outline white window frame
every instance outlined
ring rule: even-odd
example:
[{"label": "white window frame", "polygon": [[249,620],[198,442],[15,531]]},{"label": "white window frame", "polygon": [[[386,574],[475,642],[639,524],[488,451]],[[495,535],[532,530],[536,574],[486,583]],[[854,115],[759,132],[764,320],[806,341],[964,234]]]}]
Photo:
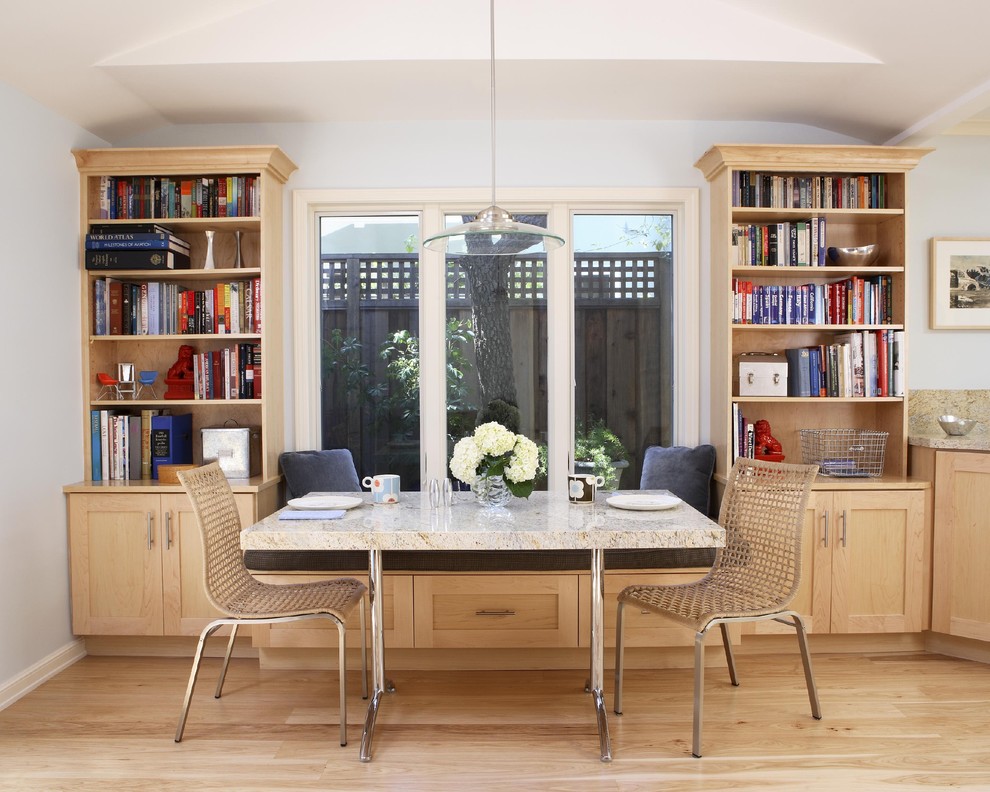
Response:
[{"label": "white window frame", "polygon": [[[700,337],[700,191],[695,188],[520,188],[499,190],[498,204],[510,212],[547,214],[549,229],[570,240],[573,215],[594,213],[669,214],[673,216],[674,443],[693,446],[700,442]],[[319,278],[314,262],[319,261],[319,217],[325,215],[419,214],[422,229],[440,229],[446,214],[471,214],[490,204],[491,190],[454,188],[366,190],[310,189],[293,191],[292,245],[293,437],[295,449],[318,448],[321,441]],[[551,405],[567,404],[568,410],[549,409],[550,489],[562,489],[573,452],[574,378],[574,331],[572,249],[569,243],[547,254],[548,354],[548,395]],[[430,305],[444,305],[445,286],[443,253],[420,249],[421,426],[421,467],[424,481],[448,475],[445,430],[446,412],[444,344],[445,310],[429,310]]]}]

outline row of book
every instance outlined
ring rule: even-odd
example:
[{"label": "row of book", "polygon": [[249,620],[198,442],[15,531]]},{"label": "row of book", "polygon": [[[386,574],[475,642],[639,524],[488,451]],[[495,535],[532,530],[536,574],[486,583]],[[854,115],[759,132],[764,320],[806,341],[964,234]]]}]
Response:
[{"label": "row of book", "polygon": [[732,405],[732,460],[741,457],[753,459],[755,455],[755,429],[754,422],[747,420],[739,405],[735,401]]},{"label": "row of book", "polygon": [[261,345],[253,343],[242,343],[231,347],[212,351],[195,353],[193,357],[193,386],[194,398],[207,400],[218,399],[255,399],[261,397],[262,387],[261,369],[262,365]]},{"label": "row of book", "polygon": [[826,265],[826,218],[816,216],[803,220],[770,224],[736,224],[731,227],[735,266],[814,266],[821,267]]},{"label": "row of book", "polygon": [[85,252],[84,261],[86,269],[190,269],[190,243],[174,234],[168,228],[155,224],[129,224],[113,225],[93,224],[85,237]]},{"label": "row of book", "polygon": [[109,277],[93,280],[93,307],[92,326],[94,335],[253,334],[261,333],[261,278],[219,283],[207,289],[189,289],[176,283],[155,281],[128,282]]},{"label": "row of book", "polygon": [[146,409],[137,414],[107,409],[93,409],[91,413],[91,453],[92,481],[117,480],[157,479],[159,464],[192,463],[192,414],[171,415],[160,410]]},{"label": "row of book", "polygon": [[903,397],[905,393],[904,371],[901,365],[904,335],[902,330],[879,330],[875,331],[858,331],[836,335],[832,344],[785,349],[788,363],[788,396],[803,397]]},{"label": "row of book", "polygon": [[258,177],[254,175],[238,175],[195,177],[147,176],[106,176],[100,176],[99,193],[100,219],[134,219],[260,216],[260,194]]},{"label": "row of book", "polygon": [[879,173],[856,175],[830,176],[826,175],[796,176],[749,171],[732,171],[732,192],[733,206],[740,207],[831,209],[853,208],[864,209],[877,209],[886,208],[887,202],[886,174]]},{"label": "row of book", "polygon": [[734,324],[787,325],[893,324],[893,284],[891,275],[877,275],[869,278],[855,276],[839,281],[824,283],[758,285],[748,280],[736,278],[732,279]]}]

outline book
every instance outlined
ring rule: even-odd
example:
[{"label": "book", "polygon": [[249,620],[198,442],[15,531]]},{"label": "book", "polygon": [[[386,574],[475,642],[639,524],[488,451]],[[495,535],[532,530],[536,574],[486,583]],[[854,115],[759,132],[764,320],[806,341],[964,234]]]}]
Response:
[{"label": "book", "polygon": [[788,364],[788,380],[787,395],[793,397],[811,397],[811,389],[810,352],[808,348],[787,348],[785,352]]},{"label": "book", "polygon": [[170,234],[147,233],[94,234],[90,233],[85,236],[85,250],[148,250],[152,249],[171,250],[189,255],[190,251],[189,243]]},{"label": "book", "polygon": [[91,480],[96,481],[102,481],[101,416],[101,410],[91,410],[90,418],[91,450]]},{"label": "book", "polygon": [[891,395],[897,397],[901,397],[905,396],[905,387],[903,362],[904,330],[897,330],[893,332],[892,355],[892,366],[891,364],[893,387]]},{"label": "book", "polygon": [[836,343],[848,344],[850,348],[852,383],[852,397],[862,397],[866,396],[863,333],[857,331],[837,335],[835,339]]},{"label": "book", "polygon": [[153,471],[151,445],[151,426],[153,417],[161,414],[159,409],[142,409],[140,419],[140,479],[151,479]]},{"label": "book", "polygon": [[152,479],[158,479],[158,465],[163,464],[179,464],[192,462],[192,415],[187,413],[174,415],[155,415],[151,417],[151,431]]},{"label": "book", "polygon": [[126,446],[126,457],[127,461],[126,472],[126,478],[133,480],[138,480],[142,478],[141,431],[142,427],[140,416],[134,415],[127,417],[126,426],[127,431]]},{"label": "book", "polygon": [[85,250],[85,269],[90,270],[113,270],[120,269],[124,270],[143,269],[153,270],[168,269],[190,269],[190,259],[189,255],[170,250]]}]

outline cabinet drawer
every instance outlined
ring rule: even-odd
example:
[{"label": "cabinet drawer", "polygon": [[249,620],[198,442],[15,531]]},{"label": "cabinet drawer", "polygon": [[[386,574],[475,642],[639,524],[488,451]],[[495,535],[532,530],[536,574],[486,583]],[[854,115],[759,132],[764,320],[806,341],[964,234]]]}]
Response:
[{"label": "cabinet drawer", "polygon": [[563,647],[577,645],[577,621],[578,576],[572,574],[550,575],[472,575],[416,576],[414,583],[415,647],[458,648]]},{"label": "cabinet drawer", "polygon": [[[329,619],[297,621],[274,625],[261,625],[253,627],[253,645],[262,648],[310,648],[337,647],[337,629]],[[407,575],[384,575],[383,580],[383,593],[382,604],[384,637],[385,645],[390,648],[412,648],[412,601],[412,577]],[[280,584],[318,581],[346,575],[335,574],[268,573],[254,575],[260,581]],[[359,613],[356,608],[348,621],[347,644],[348,648],[360,646],[359,631]],[[347,575],[367,583],[367,574]],[[370,606],[366,611],[367,629],[371,627]]]}]

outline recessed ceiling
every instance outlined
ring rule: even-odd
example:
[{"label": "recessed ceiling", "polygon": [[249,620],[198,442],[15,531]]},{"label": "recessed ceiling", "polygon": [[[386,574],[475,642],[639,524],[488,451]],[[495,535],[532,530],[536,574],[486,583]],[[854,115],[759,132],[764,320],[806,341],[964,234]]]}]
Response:
[{"label": "recessed ceiling", "polygon": [[[945,0],[936,7],[913,0],[833,0],[823,3],[775,0],[498,0],[496,10],[496,76],[499,119],[778,121],[815,126],[874,143],[916,142],[983,113],[990,104],[990,49],[984,42],[990,7],[981,0]],[[24,3],[7,10],[0,34],[0,78],[111,143],[158,127],[175,124],[395,120],[485,120],[490,117],[488,0],[209,0],[171,0],[167,5],[93,0],[87,3]]]}]

